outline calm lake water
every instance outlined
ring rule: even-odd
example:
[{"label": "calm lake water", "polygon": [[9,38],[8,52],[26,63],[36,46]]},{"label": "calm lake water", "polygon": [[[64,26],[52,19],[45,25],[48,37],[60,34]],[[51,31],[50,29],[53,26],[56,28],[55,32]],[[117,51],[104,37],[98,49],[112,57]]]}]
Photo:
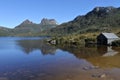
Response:
[{"label": "calm lake water", "polygon": [[[27,38],[21,37],[1,37],[0,40],[0,80],[81,80],[79,79],[86,80],[113,80],[120,80],[119,76],[120,74],[120,48],[111,47],[99,46],[98,47],[92,46],[79,47],[79,48],[74,46],[72,47],[66,46],[58,47],[52,46],[41,40],[45,38],[46,37],[25,37]],[[103,73],[107,74],[106,78],[105,79],[101,79],[94,77],[91,76],[94,74],[103,74]],[[90,67],[93,66],[97,66],[100,68],[98,69],[86,69],[86,67]]]}]

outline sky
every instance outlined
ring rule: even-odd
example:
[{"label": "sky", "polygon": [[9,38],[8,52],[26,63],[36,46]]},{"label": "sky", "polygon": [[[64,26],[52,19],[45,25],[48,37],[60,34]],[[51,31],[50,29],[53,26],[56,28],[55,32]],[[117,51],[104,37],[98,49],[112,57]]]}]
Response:
[{"label": "sky", "polygon": [[99,6],[101,7],[112,6],[116,7],[120,7],[120,0],[0,0],[0,26],[8,27],[9,28],[13,28],[21,23],[25,20],[28,19],[33,22],[36,23],[40,23],[42,18],[54,19],[60,24],[66,22],[67,22],[72,20],[79,15],[84,15],[90,11],[94,8]]}]

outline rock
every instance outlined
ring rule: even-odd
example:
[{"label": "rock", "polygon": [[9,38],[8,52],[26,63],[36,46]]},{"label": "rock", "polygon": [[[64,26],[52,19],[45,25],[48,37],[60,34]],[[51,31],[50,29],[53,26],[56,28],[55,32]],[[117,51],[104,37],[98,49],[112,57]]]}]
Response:
[{"label": "rock", "polygon": [[96,77],[95,78],[99,76],[97,74],[93,74],[92,77]]},{"label": "rock", "polygon": [[101,74],[103,75],[99,75],[99,78],[103,78],[106,77],[106,74]]},{"label": "rock", "polygon": [[50,19],[44,18],[42,19],[40,24],[43,25],[57,25],[57,23],[55,19]]},{"label": "rock", "polygon": [[99,69],[99,66],[87,66],[89,67],[85,67],[82,69],[87,70],[98,69]]},{"label": "rock", "polygon": [[91,66],[92,69],[99,69],[99,66]]},{"label": "rock", "polygon": [[57,41],[53,39],[54,40],[50,39],[48,40],[47,41],[47,42],[54,45],[57,44]]},{"label": "rock", "polygon": [[84,70],[89,70],[89,67],[83,67]]},{"label": "rock", "polygon": [[95,75],[92,75],[92,77],[99,78],[105,78],[106,76],[106,74],[100,74],[102,75],[97,74],[93,74]]},{"label": "rock", "polygon": [[22,25],[25,24],[33,24],[33,22],[27,19],[21,23]]},{"label": "rock", "polygon": [[99,12],[103,12],[107,13],[115,9],[114,7],[110,6],[106,7],[98,7],[94,8],[94,10],[92,11]]},{"label": "rock", "polygon": [[51,43],[52,44],[56,45],[54,44],[56,44],[56,40],[52,40]]}]

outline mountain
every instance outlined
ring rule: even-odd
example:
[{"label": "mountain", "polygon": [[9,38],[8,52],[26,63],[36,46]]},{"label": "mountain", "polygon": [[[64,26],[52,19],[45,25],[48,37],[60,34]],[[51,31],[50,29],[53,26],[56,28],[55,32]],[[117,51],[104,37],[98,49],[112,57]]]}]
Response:
[{"label": "mountain", "polygon": [[38,24],[37,23],[33,23],[33,22],[27,19],[28,20],[23,21],[20,25],[16,26],[13,30],[15,34],[22,35],[20,34],[24,35],[27,34],[32,35],[34,33],[40,33],[41,31],[48,30],[57,26],[58,25],[56,21],[57,20],[44,18],[40,21],[42,22]]},{"label": "mountain", "polygon": [[46,30],[53,28],[55,28],[58,24],[56,20],[55,19],[51,19],[43,18],[41,21],[40,25],[41,29],[41,31]]},{"label": "mountain", "polygon": [[0,36],[39,36],[37,35],[41,34],[42,31],[46,31],[52,28],[54,28],[58,25],[56,20],[55,19],[51,19],[43,18],[40,23],[36,24],[38,23],[33,23],[33,22],[27,19],[20,24],[14,28],[12,29],[0,26]]},{"label": "mountain", "polygon": [[6,36],[11,35],[12,31],[12,29],[1,26],[0,27],[0,36]]},{"label": "mountain", "polygon": [[27,19],[26,21],[25,19],[25,21],[20,24],[22,25],[31,24],[35,24],[33,22]]},{"label": "mountain", "polygon": [[20,33],[24,34],[22,33],[31,33],[40,32],[41,31],[40,26],[39,24],[34,23],[31,21],[27,19],[27,20],[24,21],[19,25],[14,28],[14,33],[20,34]]},{"label": "mountain", "polygon": [[52,19],[43,18],[40,23],[36,24],[38,23],[33,23],[32,21],[28,20],[28,19],[24,21],[13,29],[3,28],[5,27],[0,27],[0,35],[7,35],[5,34],[9,35],[24,36],[24,35],[28,36],[28,35],[30,36],[34,34],[38,35],[43,33],[44,34],[48,34],[46,35],[50,34],[59,35],[72,34],[76,33],[75,34],[83,33],[94,32],[112,32],[114,29],[114,33],[116,30],[120,35],[120,6],[119,8],[115,8],[115,7],[110,6],[108,7],[96,7],[85,15],[80,15],[76,17],[76,18],[71,21],[64,23],[60,25],[58,25],[56,20]]},{"label": "mountain", "polygon": [[116,8],[111,6],[107,7],[96,7],[91,11],[86,14],[87,15],[82,15],[78,16],[73,20],[66,23],[64,23],[60,25],[55,28],[51,29],[48,33],[59,34],[64,34],[62,35],[66,34],[79,33],[91,32],[102,31],[107,31],[109,32],[114,29],[119,29],[120,25],[120,8]]},{"label": "mountain", "polygon": [[50,19],[44,18],[42,19],[40,24],[43,25],[57,25],[57,23],[55,19]]}]

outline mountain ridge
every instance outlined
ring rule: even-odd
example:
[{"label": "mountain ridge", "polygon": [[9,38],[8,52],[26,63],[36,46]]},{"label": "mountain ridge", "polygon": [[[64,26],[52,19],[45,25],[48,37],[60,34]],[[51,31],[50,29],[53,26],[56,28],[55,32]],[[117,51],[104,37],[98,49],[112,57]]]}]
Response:
[{"label": "mountain ridge", "polygon": [[120,26],[120,7],[116,8],[111,6],[109,7],[96,7],[85,15],[80,15],[73,19],[73,20],[66,23],[64,23],[60,25],[59,25],[55,28],[52,29],[47,33],[56,34],[54,33],[59,34],[64,34],[62,35],[66,34],[77,33],[82,33],[92,31],[90,32],[102,31],[106,31],[110,32],[112,30],[110,29],[117,28]]},{"label": "mountain ridge", "polygon": [[[51,19],[43,18],[40,23],[35,23],[28,19],[25,20],[18,25],[11,29],[9,28],[0,26],[0,36],[5,36],[3,35],[8,36],[6,35],[11,36],[22,36],[27,35],[25,36],[29,35],[30,36],[36,33],[39,33],[45,30],[48,30],[57,26],[58,25],[56,20],[55,19]],[[45,24],[42,23],[43,21],[44,23]]]},{"label": "mountain ridge", "polygon": [[[57,34],[57,35],[74,34],[74,33],[76,34],[88,32],[111,32],[113,29],[120,30],[119,28],[120,26],[120,7],[116,8],[116,7],[109,6],[107,7],[96,7],[92,10],[90,11],[85,15],[80,15],[75,18],[72,20],[68,22],[58,25],[57,21],[55,19],[51,19],[43,18],[40,23],[34,23],[31,21],[27,19],[13,29],[10,29],[10,30],[7,28],[5,28],[9,30],[8,31],[12,32],[12,34],[24,34],[22,35],[27,34],[32,35],[34,33],[41,34],[41,32],[43,32],[47,35]],[[1,27],[0,32],[2,29]]]},{"label": "mountain ridge", "polygon": [[[31,34],[32,36],[32,33],[39,33],[45,30],[48,30],[57,26],[56,22],[57,24],[57,21],[53,19],[51,19],[43,18],[40,23],[34,23],[31,21],[27,19],[13,29],[14,33],[18,34],[22,34],[20,33],[25,34]],[[54,23],[53,24],[53,22],[54,22]]]}]

